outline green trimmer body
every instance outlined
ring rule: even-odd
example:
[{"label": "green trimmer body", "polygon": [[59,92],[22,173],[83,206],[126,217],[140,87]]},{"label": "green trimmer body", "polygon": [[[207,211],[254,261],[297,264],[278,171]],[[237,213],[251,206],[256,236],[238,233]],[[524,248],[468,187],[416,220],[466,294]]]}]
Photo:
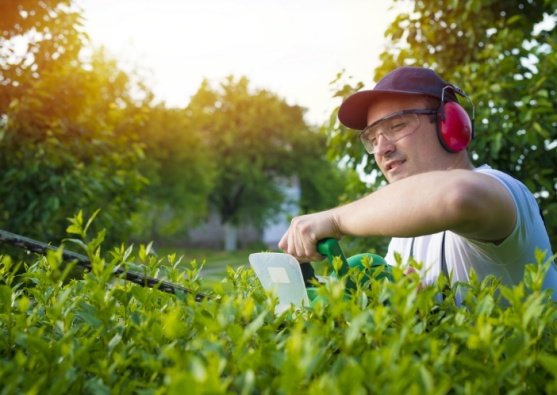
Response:
[{"label": "green trimmer body", "polygon": [[[304,277],[298,261],[292,255],[281,253],[256,253],[249,256],[250,263],[264,288],[276,294],[279,300],[277,312],[285,311],[291,304],[298,306],[304,305],[310,306],[319,299],[318,293],[319,281],[317,277],[309,279]],[[391,266],[380,256],[372,253],[362,253],[346,258],[337,239],[329,238],[318,241],[317,248],[318,252],[327,258],[331,277],[340,278],[347,276],[350,272],[354,273],[354,269],[365,274],[361,276],[357,275],[346,280],[346,289],[349,294],[356,286],[351,278],[359,278],[362,283],[371,279],[393,281]]]}]

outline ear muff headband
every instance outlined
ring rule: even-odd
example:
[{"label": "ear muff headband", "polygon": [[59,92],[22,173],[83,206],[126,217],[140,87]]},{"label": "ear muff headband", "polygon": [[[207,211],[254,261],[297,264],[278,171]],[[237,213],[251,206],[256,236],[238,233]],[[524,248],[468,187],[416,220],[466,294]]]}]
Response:
[{"label": "ear muff headband", "polygon": [[[474,136],[474,128],[475,108],[470,98],[459,88],[453,85],[448,85],[443,88],[441,102],[437,115],[437,121],[436,125],[437,133],[440,143],[449,152],[454,153],[465,150]],[[450,88],[454,92],[465,98],[470,102],[472,109],[472,120],[465,109],[455,101],[445,102],[445,90]]]}]

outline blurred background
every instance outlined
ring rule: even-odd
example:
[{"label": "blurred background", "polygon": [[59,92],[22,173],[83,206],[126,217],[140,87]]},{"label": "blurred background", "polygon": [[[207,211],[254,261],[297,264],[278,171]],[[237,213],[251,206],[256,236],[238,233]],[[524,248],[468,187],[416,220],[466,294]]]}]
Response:
[{"label": "blurred background", "polygon": [[[243,261],[246,253],[274,248],[293,215],[320,210],[350,201],[383,186],[385,182],[353,133],[337,124],[336,111],[343,98],[364,86],[372,87],[379,78],[399,65],[429,66],[471,95],[476,111],[476,138],[469,149],[476,165],[487,163],[524,181],[539,200],[553,242],[557,233],[556,110],[557,65],[555,24],[557,1],[421,0],[202,1],[0,0],[0,228],[56,244],[67,236],[68,219],[81,211],[86,219],[99,210],[91,229],[107,229],[107,245],[153,241],[156,249],[185,251],[187,258],[213,258],[225,251]],[[384,252],[385,239],[345,240],[348,249]]]}]

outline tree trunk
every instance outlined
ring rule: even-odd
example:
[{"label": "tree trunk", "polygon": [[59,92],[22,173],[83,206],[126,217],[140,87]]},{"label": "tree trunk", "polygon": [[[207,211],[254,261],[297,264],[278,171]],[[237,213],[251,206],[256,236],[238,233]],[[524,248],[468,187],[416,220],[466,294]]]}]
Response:
[{"label": "tree trunk", "polygon": [[228,223],[224,223],[224,246],[226,251],[236,251],[238,242],[237,239],[237,227],[232,224]]}]

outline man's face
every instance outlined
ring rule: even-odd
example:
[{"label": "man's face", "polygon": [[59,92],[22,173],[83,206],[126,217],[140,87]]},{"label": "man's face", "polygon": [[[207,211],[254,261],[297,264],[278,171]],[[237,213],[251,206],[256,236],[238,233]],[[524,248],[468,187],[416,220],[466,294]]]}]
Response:
[{"label": "man's face", "polygon": [[[376,134],[374,154],[376,162],[389,183],[420,173],[435,170],[445,169],[450,154],[444,150],[438,140],[435,129],[435,124],[430,121],[431,115],[417,114],[418,123],[414,131],[395,141],[390,141],[380,133]],[[389,115],[405,110],[426,109],[426,101],[418,96],[396,95],[390,95],[382,98],[373,104],[368,111],[367,123],[369,125]],[[395,123],[392,127],[398,127]]]}]

